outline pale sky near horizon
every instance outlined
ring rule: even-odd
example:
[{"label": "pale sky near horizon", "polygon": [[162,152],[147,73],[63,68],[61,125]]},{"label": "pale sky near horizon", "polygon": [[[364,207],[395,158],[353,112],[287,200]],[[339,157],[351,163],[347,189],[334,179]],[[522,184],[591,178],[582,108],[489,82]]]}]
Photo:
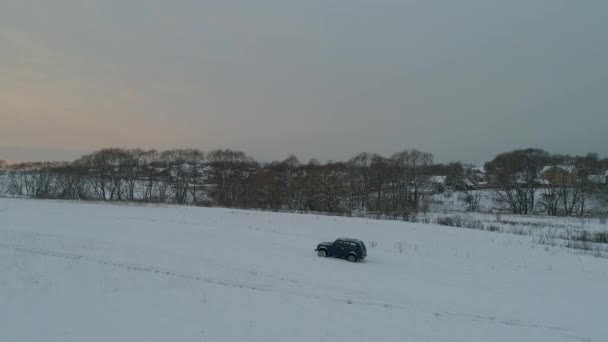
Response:
[{"label": "pale sky near horizon", "polygon": [[69,160],[101,147],[179,148],[192,147],[208,150],[219,148],[242,150],[260,160],[282,159],[294,152],[303,162],[310,158],[344,160],[360,152],[376,152],[388,156],[400,150],[415,148],[433,153],[438,162],[457,160],[481,164],[499,153],[518,148],[539,147],[554,153],[584,154],[592,151],[608,157],[608,94],[608,1],[602,0],[398,0],[175,0],[3,0],[0,6],[0,160]]}]

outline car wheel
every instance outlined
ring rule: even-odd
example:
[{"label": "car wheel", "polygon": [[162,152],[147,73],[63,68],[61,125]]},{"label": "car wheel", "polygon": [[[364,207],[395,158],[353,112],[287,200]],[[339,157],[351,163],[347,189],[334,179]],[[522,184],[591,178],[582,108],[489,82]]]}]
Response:
[{"label": "car wheel", "polygon": [[323,249],[322,249],[318,251],[318,256],[321,257],[327,257],[327,251]]},{"label": "car wheel", "polygon": [[351,254],[352,255],[349,255],[347,259],[349,262],[353,262],[353,263],[358,261],[358,259],[355,255]]}]

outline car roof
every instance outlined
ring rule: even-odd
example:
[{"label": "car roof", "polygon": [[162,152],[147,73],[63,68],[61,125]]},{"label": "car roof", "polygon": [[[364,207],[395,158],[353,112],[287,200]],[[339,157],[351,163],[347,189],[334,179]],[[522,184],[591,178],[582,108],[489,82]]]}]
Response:
[{"label": "car roof", "polygon": [[362,241],[357,239],[349,238],[348,238],[341,237],[337,238],[337,240],[341,240],[345,241],[358,243],[362,243]]}]

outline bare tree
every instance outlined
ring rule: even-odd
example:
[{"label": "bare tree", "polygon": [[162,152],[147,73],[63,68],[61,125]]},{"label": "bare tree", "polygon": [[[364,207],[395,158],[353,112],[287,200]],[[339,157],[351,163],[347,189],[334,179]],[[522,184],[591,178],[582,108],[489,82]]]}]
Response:
[{"label": "bare tree", "polygon": [[308,177],[308,190],[311,201],[312,209],[330,212],[338,212],[343,211],[346,207],[344,202],[349,195],[347,188],[347,179],[345,169],[345,165],[341,163],[328,163],[327,165],[314,167],[309,170]]},{"label": "bare tree", "polygon": [[291,155],[282,162],[281,174],[280,176],[287,195],[287,205],[289,209],[301,209],[304,202],[304,189],[302,185],[301,165],[298,159],[295,155]]},{"label": "bare tree", "polygon": [[544,207],[548,215],[554,216],[558,215],[559,210],[560,198],[560,193],[557,187],[549,184],[545,186],[544,185],[543,190],[540,200],[539,199],[539,204]]},{"label": "bare tree", "polygon": [[288,202],[287,195],[288,190],[285,185],[281,176],[284,173],[282,163],[274,162],[266,165],[252,175],[249,181],[250,190],[248,193],[250,197],[245,201],[250,205],[261,208],[279,210],[283,205],[283,203]]},{"label": "bare tree", "polygon": [[161,152],[160,158],[169,170],[169,176],[174,195],[175,203],[184,204],[190,201],[195,204],[197,200],[197,192],[199,189],[199,178],[201,165],[204,160],[204,152],[194,149],[175,149]]},{"label": "bare tree", "polygon": [[257,168],[257,163],[243,152],[226,149],[227,150],[217,150],[209,152],[208,156],[209,166],[211,167],[210,174],[210,181],[215,185],[218,202],[223,205],[232,206],[241,206],[246,205],[246,200],[248,196],[249,185],[248,182],[256,172]]},{"label": "bare tree", "polygon": [[589,174],[594,166],[586,157],[558,156],[552,156],[552,166],[547,169],[542,176],[544,181],[543,187],[544,187],[540,204],[545,207],[549,215],[563,215],[567,216],[578,215],[582,215],[585,211],[586,196],[591,188],[591,182],[589,182]]},{"label": "bare tree", "polygon": [[406,150],[395,154],[391,158],[393,162],[395,173],[395,178],[397,182],[397,192],[398,206],[415,211],[419,211],[424,198],[431,193],[430,182],[429,168],[433,161],[433,154],[415,150]]},{"label": "bare tree", "polygon": [[350,208],[356,210],[368,210],[370,207],[371,179],[371,167],[373,155],[366,153],[360,153],[348,162],[349,187],[351,195],[350,198]]},{"label": "bare tree", "polygon": [[370,184],[370,198],[369,202],[370,210],[383,212],[392,209],[390,202],[391,202],[391,198],[389,195],[392,189],[391,182],[391,161],[379,155],[373,155],[371,161],[369,170]]},{"label": "bare tree", "polygon": [[75,162],[87,171],[87,178],[94,193],[97,199],[105,201],[112,199],[109,195],[112,185],[112,175],[114,171],[113,158],[113,149],[105,149],[83,156]]},{"label": "bare tree", "polygon": [[65,164],[57,162],[37,162],[35,163],[23,163],[11,165],[8,174],[8,182],[7,189],[11,194],[19,196],[25,196],[37,198],[58,198],[59,186],[57,179],[56,169]]},{"label": "bare tree", "polygon": [[67,164],[56,167],[54,171],[56,176],[57,188],[57,197],[62,199],[77,200],[85,200],[90,198],[91,191],[90,184],[87,180],[86,170],[76,163]]},{"label": "bare tree", "polygon": [[137,200],[136,189],[141,176],[146,168],[145,161],[146,152],[140,149],[134,149],[132,150],[126,150],[124,154],[124,159],[122,165],[122,175],[125,185],[124,193],[127,201],[133,201]]},{"label": "bare tree", "polygon": [[459,163],[455,163],[451,165],[448,178],[450,184],[454,186],[454,189],[460,193],[463,201],[465,202],[468,211],[474,212],[479,211],[480,207],[481,195],[480,191],[476,189],[475,184],[470,180],[473,173],[473,165],[463,165]]},{"label": "bare tree", "polygon": [[141,169],[137,178],[139,179],[138,183],[141,190],[139,197],[146,202],[158,202],[163,203],[168,201],[176,196],[171,196],[170,191],[174,184],[172,160],[166,156],[168,152],[160,153],[154,150],[144,152],[140,157]]},{"label": "bare tree", "polygon": [[528,149],[524,150],[518,150],[498,155],[493,161],[486,163],[485,168],[495,179],[499,185],[497,192],[498,198],[507,203],[514,214],[526,214],[533,213],[536,200],[535,195],[535,191],[539,184],[539,179],[542,168],[550,161],[550,156],[547,152],[537,149]]}]

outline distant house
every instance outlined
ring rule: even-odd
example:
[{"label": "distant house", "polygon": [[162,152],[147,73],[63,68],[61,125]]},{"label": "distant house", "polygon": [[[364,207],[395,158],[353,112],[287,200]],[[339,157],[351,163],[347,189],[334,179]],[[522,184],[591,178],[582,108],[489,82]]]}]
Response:
[{"label": "distant house", "polygon": [[577,172],[576,168],[572,165],[551,165],[543,168],[541,172],[541,178],[547,182],[551,185],[572,186],[576,184],[577,180]]},{"label": "distant house", "polygon": [[479,185],[480,184],[487,184],[488,180],[487,174],[484,168],[485,167],[473,167],[471,170],[470,174],[468,176],[469,181]]},{"label": "distant house", "polygon": [[431,176],[429,180],[430,182],[434,184],[443,186],[446,184],[447,176]]},{"label": "distant house", "polygon": [[429,180],[432,190],[430,191],[441,192],[445,190],[451,190],[451,188],[446,186],[447,178],[449,177],[445,176],[437,175],[435,176],[430,176]]},{"label": "distant house", "polygon": [[[552,185],[557,184],[559,183],[553,183],[548,179],[544,177],[544,172],[541,172],[541,177],[537,177],[533,179],[528,179],[526,174],[524,172],[520,172],[516,174],[515,179],[515,183],[519,184],[521,186],[525,186],[525,187],[529,186],[538,187],[549,187]],[[549,172],[548,175],[550,174]]]},{"label": "distant house", "polygon": [[471,169],[472,173],[485,175],[486,173],[486,171],[484,167],[482,166],[477,166],[479,167],[474,167]]}]

